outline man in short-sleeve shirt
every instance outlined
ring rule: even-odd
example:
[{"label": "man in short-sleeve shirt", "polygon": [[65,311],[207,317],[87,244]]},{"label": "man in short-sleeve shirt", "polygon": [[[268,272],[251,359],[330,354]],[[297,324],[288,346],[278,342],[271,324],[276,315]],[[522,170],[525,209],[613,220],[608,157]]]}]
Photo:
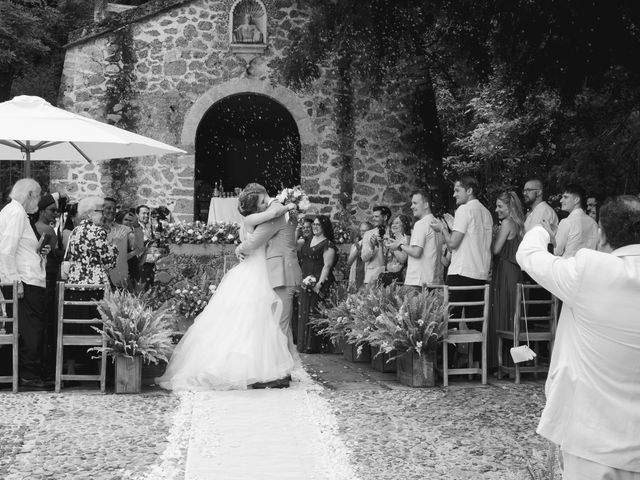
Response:
[{"label": "man in short-sleeve shirt", "polygon": [[[449,267],[446,283],[450,286],[465,286],[482,285],[486,283],[490,267],[491,255],[491,245],[493,221],[490,212],[481,204],[477,198],[479,187],[478,181],[471,177],[463,177],[454,184],[454,197],[458,206],[455,215],[452,233],[440,220],[435,220],[432,224],[434,230],[443,232],[445,243],[452,252],[451,263]],[[482,291],[465,292],[452,292],[451,301],[482,301]],[[481,316],[474,313],[468,312],[473,316]]]},{"label": "man in short-sleeve shirt", "polygon": [[440,284],[443,280],[443,266],[440,260],[440,254],[442,243],[442,235],[431,228],[431,222],[435,218],[431,210],[431,196],[427,191],[418,190],[412,194],[411,208],[414,215],[419,220],[413,225],[409,246],[399,241],[394,241],[387,246],[391,249],[397,249],[404,252],[408,255],[406,275],[404,284],[409,286],[422,287],[429,284]]}]

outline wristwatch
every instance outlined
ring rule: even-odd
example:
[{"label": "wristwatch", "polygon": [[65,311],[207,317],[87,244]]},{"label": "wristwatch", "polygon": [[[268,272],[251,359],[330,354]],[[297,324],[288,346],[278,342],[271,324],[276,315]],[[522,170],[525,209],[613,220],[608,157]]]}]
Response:
[{"label": "wristwatch", "polygon": [[401,243],[401,244],[398,245],[397,249],[398,251],[402,251],[402,246],[405,245]]}]

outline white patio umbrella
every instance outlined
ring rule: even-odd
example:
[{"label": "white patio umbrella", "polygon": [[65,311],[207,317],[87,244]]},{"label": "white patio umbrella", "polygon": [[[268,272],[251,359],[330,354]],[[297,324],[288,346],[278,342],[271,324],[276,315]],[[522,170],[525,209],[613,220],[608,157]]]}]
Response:
[{"label": "white patio umbrella", "polygon": [[12,100],[0,103],[0,160],[25,160],[25,176],[30,176],[30,160],[65,161],[85,161],[176,153],[186,153],[185,151],[172,146],[53,106],[40,97],[30,96],[16,96]]}]

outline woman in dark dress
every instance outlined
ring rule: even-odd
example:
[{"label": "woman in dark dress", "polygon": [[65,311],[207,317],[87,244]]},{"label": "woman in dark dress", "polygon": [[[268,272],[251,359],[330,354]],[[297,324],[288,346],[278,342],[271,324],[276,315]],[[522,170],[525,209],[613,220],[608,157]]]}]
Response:
[{"label": "woman in dark dress", "polygon": [[523,281],[522,272],[514,257],[524,234],[524,217],[520,201],[514,191],[506,191],[499,195],[496,201],[496,212],[500,222],[500,226],[492,247],[494,259],[491,281],[491,302],[492,306],[488,336],[488,368],[497,368],[497,356],[504,352],[497,352],[497,330],[512,330],[515,310],[515,301],[517,284]]},{"label": "woman in dark dress", "polygon": [[[309,324],[309,316],[319,313],[319,305],[327,296],[334,282],[333,270],[337,257],[337,250],[334,240],[333,228],[328,216],[320,215],[313,222],[312,227],[313,235],[302,242],[299,254],[301,265],[303,283],[299,306],[297,350],[301,352],[316,353],[321,352],[322,344],[322,339]],[[314,277],[317,281],[312,285],[305,285],[307,277]]]}]

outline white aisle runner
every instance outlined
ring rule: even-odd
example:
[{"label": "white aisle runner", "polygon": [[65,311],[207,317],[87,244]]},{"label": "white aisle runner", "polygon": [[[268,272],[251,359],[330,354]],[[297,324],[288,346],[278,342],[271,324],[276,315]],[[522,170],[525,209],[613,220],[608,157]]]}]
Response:
[{"label": "white aisle runner", "polygon": [[349,463],[347,450],[338,436],[336,420],[327,401],[318,394],[322,387],[314,384],[303,369],[296,369],[291,387],[287,389],[256,390],[194,393],[190,400],[185,397],[181,400],[192,402],[191,431],[188,446],[185,479],[190,480],[234,480],[238,479],[311,480],[319,479],[334,480],[358,479]]}]

